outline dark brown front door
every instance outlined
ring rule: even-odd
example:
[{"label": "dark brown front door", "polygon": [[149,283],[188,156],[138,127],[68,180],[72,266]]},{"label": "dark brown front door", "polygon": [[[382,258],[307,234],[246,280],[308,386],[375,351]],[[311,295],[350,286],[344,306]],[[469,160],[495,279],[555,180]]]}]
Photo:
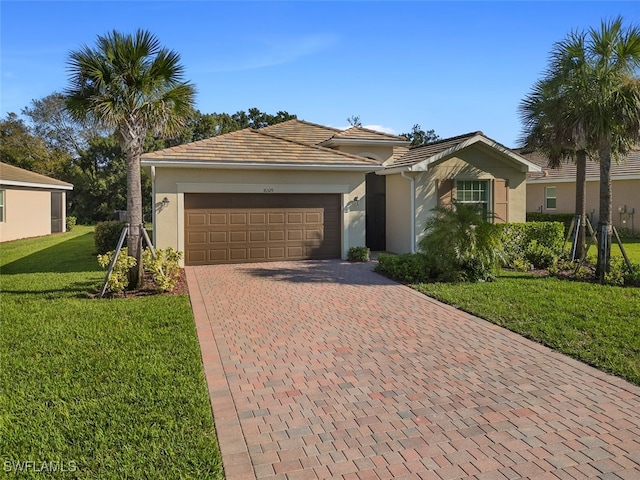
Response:
[{"label": "dark brown front door", "polygon": [[341,254],[341,211],[340,196],[333,194],[185,194],[185,265],[196,265],[290,260],[339,258]]}]

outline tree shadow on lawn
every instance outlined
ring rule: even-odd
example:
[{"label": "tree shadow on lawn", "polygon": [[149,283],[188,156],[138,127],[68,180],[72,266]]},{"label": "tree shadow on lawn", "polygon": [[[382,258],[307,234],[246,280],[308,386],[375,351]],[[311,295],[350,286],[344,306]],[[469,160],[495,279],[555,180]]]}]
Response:
[{"label": "tree shadow on lawn", "polygon": [[89,232],[35,252],[20,258],[1,267],[2,275],[37,273],[48,273],[94,272],[100,270],[94,252],[93,233]]},{"label": "tree shadow on lawn", "polygon": [[90,292],[96,290],[98,284],[94,281],[81,281],[67,284],[59,288],[25,289],[19,289],[3,288],[2,293],[4,299],[9,300],[13,297],[23,299],[48,299],[71,298],[86,299],[90,298]]}]

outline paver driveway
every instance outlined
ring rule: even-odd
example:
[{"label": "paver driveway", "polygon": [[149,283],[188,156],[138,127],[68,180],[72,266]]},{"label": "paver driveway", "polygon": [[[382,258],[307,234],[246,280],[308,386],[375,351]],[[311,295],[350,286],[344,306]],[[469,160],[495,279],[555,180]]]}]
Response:
[{"label": "paver driveway", "polygon": [[640,388],[563,356],[494,325],[444,305],[373,273],[370,264],[351,264],[338,261],[271,263],[187,268],[187,277],[227,480],[258,478],[343,478],[348,479],[405,478],[640,478]]}]

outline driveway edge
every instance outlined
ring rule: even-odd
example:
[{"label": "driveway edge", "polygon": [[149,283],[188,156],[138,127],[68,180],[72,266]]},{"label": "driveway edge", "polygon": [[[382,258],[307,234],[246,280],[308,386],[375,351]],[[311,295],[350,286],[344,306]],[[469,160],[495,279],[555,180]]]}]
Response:
[{"label": "driveway edge", "polygon": [[190,300],[200,347],[204,371],[207,383],[211,407],[226,480],[254,480],[256,476],[250,458],[245,438],[242,431],[236,409],[226,377],[212,327],[213,323],[210,319],[202,296],[200,286],[192,267],[185,267]]}]

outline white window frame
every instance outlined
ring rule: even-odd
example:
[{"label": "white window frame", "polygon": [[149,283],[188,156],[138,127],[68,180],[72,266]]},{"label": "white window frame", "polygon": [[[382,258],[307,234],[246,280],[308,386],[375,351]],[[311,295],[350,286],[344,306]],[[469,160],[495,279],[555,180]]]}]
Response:
[{"label": "white window frame", "polygon": [[[492,204],[492,188],[491,181],[486,179],[467,179],[464,178],[455,180],[455,194],[456,202],[460,203],[476,205],[486,205],[486,214],[488,218],[493,211]],[[475,189],[473,185],[471,189],[472,195],[475,193],[480,193],[484,190],[486,196],[485,200],[460,200],[460,192],[465,190],[460,188],[461,184],[464,185],[471,183],[478,183],[484,186],[480,189]]]},{"label": "white window frame", "polygon": [[6,205],[6,190],[4,189],[0,189],[0,223],[4,223],[5,222],[6,210],[5,203]]},{"label": "white window frame", "polygon": [[[546,186],[544,191],[545,197],[545,203],[544,201],[545,210],[556,210],[557,208],[557,189],[555,185],[553,186]],[[553,199],[554,206],[552,207],[549,206],[549,201]],[[552,190],[553,190],[553,194],[551,197],[550,192]]]}]

